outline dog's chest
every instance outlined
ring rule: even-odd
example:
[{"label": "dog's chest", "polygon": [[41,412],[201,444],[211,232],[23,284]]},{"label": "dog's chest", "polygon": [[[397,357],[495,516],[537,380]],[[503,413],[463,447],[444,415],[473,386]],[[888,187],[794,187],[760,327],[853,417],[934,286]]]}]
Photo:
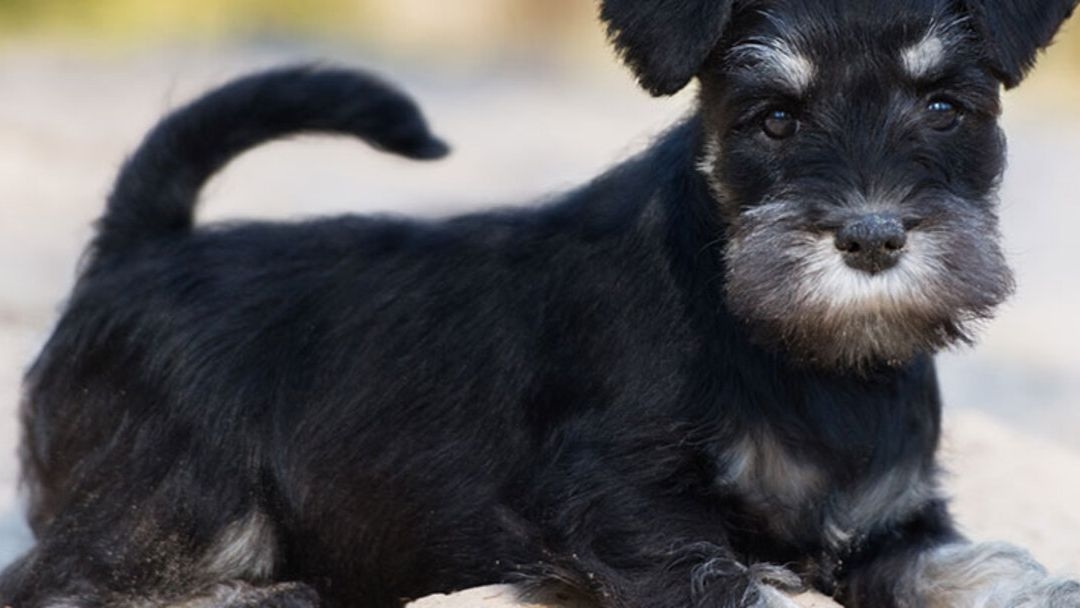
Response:
[{"label": "dog's chest", "polygon": [[822,470],[810,462],[796,458],[791,451],[770,434],[762,433],[744,437],[720,453],[720,475],[718,481],[721,487],[733,492],[755,511],[768,512],[782,517],[802,511],[806,503],[813,502],[820,493],[826,481]]},{"label": "dog's chest", "polygon": [[883,473],[862,475],[853,482],[841,484],[833,471],[799,453],[768,433],[745,437],[720,452],[718,485],[733,496],[765,527],[763,531],[787,541],[820,543],[833,549],[840,549],[874,529],[902,519],[936,496],[933,476],[919,467],[900,463]]}]

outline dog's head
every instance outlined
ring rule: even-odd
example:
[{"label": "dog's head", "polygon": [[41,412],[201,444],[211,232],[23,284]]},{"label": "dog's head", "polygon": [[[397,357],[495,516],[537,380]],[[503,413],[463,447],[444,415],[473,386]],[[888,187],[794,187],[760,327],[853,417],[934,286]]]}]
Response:
[{"label": "dog's head", "polygon": [[904,360],[968,339],[971,324],[990,315],[1013,287],[999,244],[994,195],[1004,163],[1004,139],[997,125],[1000,87],[1017,85],[1075,6],[1076,0],[649,0],[606,0],[601,8],[615,44],[646,88],[657,95],[674,93],[698,76],[704,129],[700,168],[708,179],[727,232],[725,251],[727,304],[762,340],[781,346],[798,359],[841,369]]}]

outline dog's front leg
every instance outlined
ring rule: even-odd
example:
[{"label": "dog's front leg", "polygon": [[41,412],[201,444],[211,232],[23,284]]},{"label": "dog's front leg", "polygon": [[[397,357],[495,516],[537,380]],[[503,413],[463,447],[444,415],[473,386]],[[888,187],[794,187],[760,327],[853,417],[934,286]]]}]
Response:
[{"label": "dog's front leg", "polygon": [[[667,452],[675,442],[664,442],[665,448],[631,451],[635,465],[629,466],[618,454],[619,448],[575,453],[575,461],[554,466],[535,488],[532,521],[540,524],[543,552],[539,582],[567,583],[590,596],[603,608],[797,608],[787,593],[803,590],[800,577],[781,566],[749,560],[731,549],[725,519],[731,514],[708,490],[709,477],[700,478],[701,471],[691,456]],[[649,456],[654,466],[642,466],[642,454]]]},{"label": "dog's front leg", "polygon": [[590,596],[600,608],[799,608],[789,596],[805,589],[800,577],[784,567],[765,563],[745,564],[723,547],[707,543],[696,543],[682,546],[671,546],[653,551],[642,548],[635,552],[620,551],[619,556],[604,554],[605,549],[578,545],[567,554],[549,555],[544,578],[559,584],[567,583]]},{"label": "dog's front leg", "polygon": [[1053,577],[1024,550],[1004,543],[971,543],[954,531],[943,506],[937,504],[906,525],[886,533],[887,541],[871,546],[842,582],[841,602],[848,608],[1080,608],[1080,582]]}]

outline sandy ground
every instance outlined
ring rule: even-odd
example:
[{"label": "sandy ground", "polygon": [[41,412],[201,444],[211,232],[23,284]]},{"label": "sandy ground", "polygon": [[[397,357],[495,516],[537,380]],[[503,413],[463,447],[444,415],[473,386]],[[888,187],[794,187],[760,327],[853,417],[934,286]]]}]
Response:
[{"label": "sandy ground", "polygon": [[[208,189],[202,220],[236,217],[287,217],[342,212],[388,211],[437,215],[470,208],[528,202],[545,193],[573,186],[638,148],[684,112],[689,98],[656,101],[639,94],[619,71],[584,78],[534,66],[509,65],[424,71],[340,49],[283,48],[158,51],[137,57],[82,58],[19,48],[0,55],[0,454],[0,564],[12,558],[30,542],[15,500],[18,378],[41,343],[70,284],[77,259],[117,165],[154,118],[201,89],[248,69],[289,60],[327,58],[343,63],[385,66],[428,107],[435,128],[456,145],[455,157],[437,165],[414,165],[377,155],[344,140],[305,140],[269,146],[242,158]],[[946,455],[958,518],[972,537],[1013,541],[1031,549],[1055,571],[1080,573],[1080,353],[1074,346],[1080,338],[1080,280],[1074,234],[1080,215],[1073,183],[1080,156],[1080,118],[1040,105],[1038,98],[1011,97],[1007,125],[1012,141],[1011,171],[1005,185],[1003,214],[1008,249],[1020,279],[1020,293],[986,332],[978,349],[942,357],[942,381],[948,405]],[[503,588],[486,588],[461,596],[428,598],[419,605],[497,606],[513,595]]]}]

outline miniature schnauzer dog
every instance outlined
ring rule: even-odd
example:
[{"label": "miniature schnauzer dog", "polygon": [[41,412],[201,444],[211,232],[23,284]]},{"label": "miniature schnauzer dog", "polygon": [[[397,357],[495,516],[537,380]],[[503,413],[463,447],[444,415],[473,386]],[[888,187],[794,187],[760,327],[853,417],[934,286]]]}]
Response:
[{"label": "miniature schnauzer dog", "polygon": [[932,354],[970,337],[1014,286],[999,245],[994,196],[1006,154],[998,120],[1000,88],[1018,85],[1077,0],[603,0],[600,11],[615,45],[647,91],[664,96],[700,80],[698,110],[643,153],[544,208],[474,214],[438,222],[364,217],[192,226],[200,186],[239,152],[301,130],[348,133],[377,148],[420,160],[446,153],[409,98],[367,75],[334,69],[288,68],[238,80],[173,113],[155,128],[122,170],[65,311],[27,378],[22,461],[36,546],[0,576],[0,604],[16,607],[396,606],[409,598],[494,582],[567,586],[605,608],[793,607],[786,592],[815,587],[850,607],[1080,607],[1080,584],[1050,576],[1021,549],[967,541],[951,523],[935,465],[941,412]]}]

